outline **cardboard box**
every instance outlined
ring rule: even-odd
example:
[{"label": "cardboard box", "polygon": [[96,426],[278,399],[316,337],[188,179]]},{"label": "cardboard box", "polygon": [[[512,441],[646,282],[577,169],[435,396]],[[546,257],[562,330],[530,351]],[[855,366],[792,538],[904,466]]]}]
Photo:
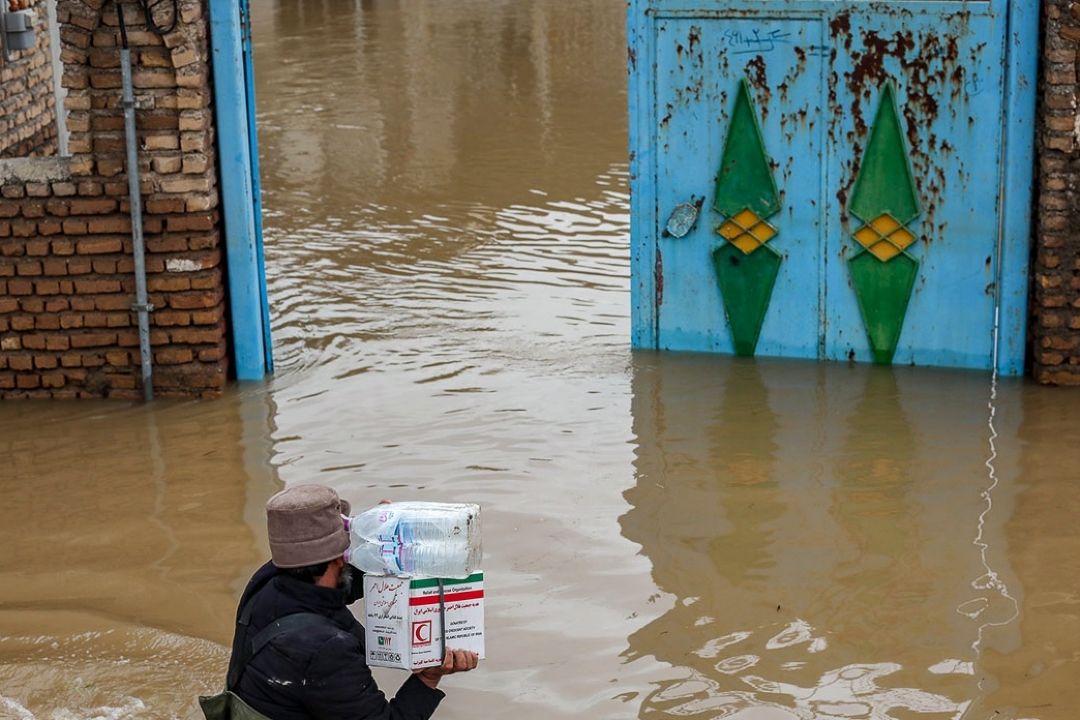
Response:
[{"label": "cardboard box", "polygon": [[[439,664],[444,658],[444,648],[470,650],[484,657],[484,577],[482,571],[463,579],[442,579],[442,597],[438,579],[364,575],[366,649],[367,663],[372,666],[392,667],[413,670]],[[444,622],[447,629],[444,642]]]}]

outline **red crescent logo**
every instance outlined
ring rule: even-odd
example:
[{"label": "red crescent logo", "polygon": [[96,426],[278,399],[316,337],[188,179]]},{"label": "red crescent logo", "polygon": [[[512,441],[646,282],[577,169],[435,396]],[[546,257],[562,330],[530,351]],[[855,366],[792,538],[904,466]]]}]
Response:
[{"label": "red crescent logo", "polygon": [[432,625],[431,621],[425,621],[421,622],[414,622],[413,627],[413,645],[423,645],[431,643],[432,639]]}]

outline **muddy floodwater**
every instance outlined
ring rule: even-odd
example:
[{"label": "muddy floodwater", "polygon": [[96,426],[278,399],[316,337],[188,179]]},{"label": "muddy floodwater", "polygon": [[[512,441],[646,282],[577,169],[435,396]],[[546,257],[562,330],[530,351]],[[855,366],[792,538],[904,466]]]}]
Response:
[{"label": "muddy floodwater", "polygon": [[[358,507],[386,498],[478,501],[484,508],[488,657],[478,672],[448,679],[439,718],[816,720],[820,718],[1074,720],[1080,710],[1080,395],[1008,379],[993,390],[987,374],[637,353],[629,351],[629,260],[623,2],[609,0],[258,0],[254,17],[267,255],[277,371],[270,382],[240,385],[215,402],[4,404],[0,409],[0,719],[199,718],[194,697],[222,686],[236,598],[251,571],[267,557],[262,505],[286,484],[329,483]],[[403,674],[379,670],[380,684],[392,693]]]}]

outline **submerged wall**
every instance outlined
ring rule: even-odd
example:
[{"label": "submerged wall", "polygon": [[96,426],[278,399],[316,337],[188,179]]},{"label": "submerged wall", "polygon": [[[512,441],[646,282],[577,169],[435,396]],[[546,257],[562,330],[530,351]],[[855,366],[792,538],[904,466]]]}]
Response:
[{"label": "submerged wall", "polygon": [[[140,397],[136,316],[131,311],[134,287],[121,91],[118,21],[115,4],[96,0],[58,0],[70,157],[0,161],[0,397]],[[137,108],[138,139],[150,299],[155,308],[151,318],[155,392],[160,395],[203,396],[219,394],[225,383],[227,367],[226,324],[217,170],[215,166],[206,0],[182,0],[175,29],[162,37],[148,29],[136,5],[126,4]],[[171,2],[157,5],[171,14]]]},{"label": "submerged wall", "polygon": [[1080,112],[1077,105],[1078,78],[1077,71],[1080,42],[1080,7],[1067,0],[1043,0],[1044,25],[1042,82],[1037,142],[1039,157],[1037,180],[1036,242],[1033,255],[1031,307],[1032,371],[1039,383],[1080,385]]},{"label": "submerged wall", "polygon": [[[0,158],[15,157],[48,156],[56,154],[58,145],[54,88],[46,0],[35,0],[28,5],[36,16],[35,48],[12,52],[9,60],[0,59]],[[0,0],[6,4],[9,0]]]}]

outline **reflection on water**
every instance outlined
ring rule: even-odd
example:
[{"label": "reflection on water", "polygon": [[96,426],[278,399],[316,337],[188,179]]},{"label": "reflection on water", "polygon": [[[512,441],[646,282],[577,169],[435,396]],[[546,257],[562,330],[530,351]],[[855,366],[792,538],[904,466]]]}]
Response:
[{"label": "reflection on water", "polygon": [[227,658],[231,616],[241,574],[261,564],[266,549],[263,529],[244,521],[261,514],[265,501],[280,485],[266,459],[274,409],[270,397],[233,395],[208,408],[196,403],[157,406],[154,411],[108,403],[6,405],[0,425],[0,451],[5,459],[0,525],[4,529],[0,568],[0,718],[81,718],[168,717],[190,704],[192,694]]},{"label": "reflection on water", "polygon": [[[476,501],[484,505],[490,656],[481,671],[449,680],[440,718],[889,718],[1070,719],[1080,705],[1080,496],[1073,486],[1080,407],[1067,394],[1006,382],[998,395],[996,487],[988,475],[987,378],[981,375],[630,353],[623,1],[615,0],[266,0],[253,7],[271,302],[279,373],[269,384],[238,387],[219,402],[0,406],[0,541],[0,719],[198,718],[194,695],[221,688],[236,597],[249,574],[267,555],[262,506],[283,483],[331,483],[358,508],[384,497]],[[380,683],[393,689],[402,674],[379,671]]]},{"label": "reflection on water", "polygon": [[[673,596],[674,607],[630,636],[631,657],[652,655],[682,670],[654,689],[642,706],[641,717],[909,717],[912,713],[959,718],[979,702],[992,679],[983,675],[976,639],[996,649],[1016,647],[1016,606],[1007,588],[1018,585],[1000,526],[1011,510],[1018,487],[1011,467],[993,493],[993,513],[982,514],[981,492],[987,488],[988,382],[978,375],[770,362],[723,362],[696,356],[657,357],[635,372],[633,405],[637,484],[625,494],[632,507],[621,519],[624,532],[650,558],[657,587]],[[999,397],[1002,457],[1015,457],[1019,386],[1012,384]],[[985,520],[981,541],[1000,584],[987,583],[977,538],[980,519]],[[768,708],[771,714],[741,714]]]}]

